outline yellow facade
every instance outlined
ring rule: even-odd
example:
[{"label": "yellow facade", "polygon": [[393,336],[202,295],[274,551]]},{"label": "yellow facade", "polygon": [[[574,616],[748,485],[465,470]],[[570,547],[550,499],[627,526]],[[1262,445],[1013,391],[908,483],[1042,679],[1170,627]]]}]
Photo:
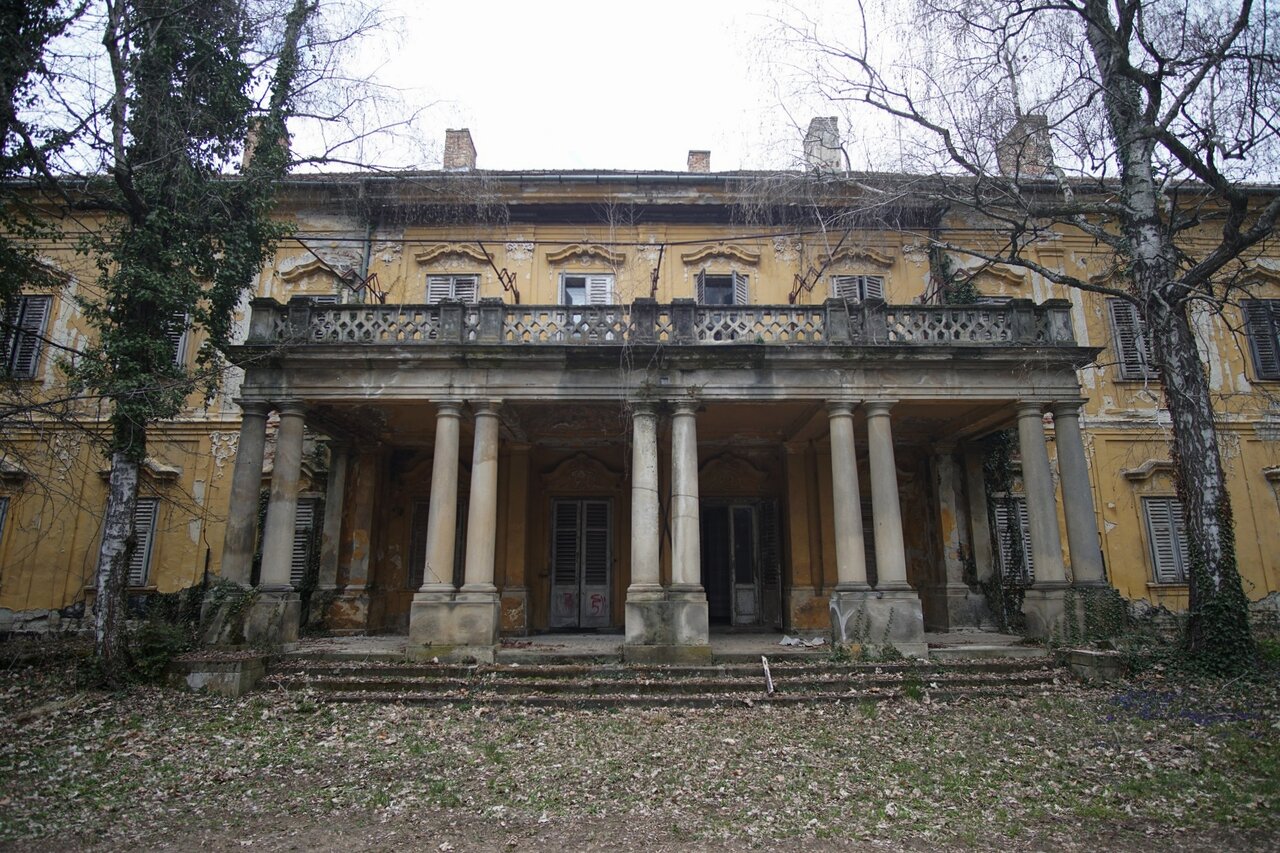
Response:
[{"label": "yellow facade", "polygon": [[[336,188],[359,178],[320,178],[282,188],[280,214],[297,227],[256,282],[254,296],[286,304],[297,296],[340,297],[342,304],[421,305],[432,277],[476,276],[476,297],[529,306],[562,306],[579,278],[609,279],[608,305],[652,298],[660,305],[696,297],[700,275],[744,278],[748,305],[821,306],[832,294],[834,276],[879,276],[888,305],[914,305],[932,294],[928,245],[918,227],[863,227],[848,233],[741,222],[740,186],[719,176],[687,174],[599,180],[474,174],[415,177],[461,195],[456,222],[414,215],[408,201],[397,219],[347,211]],[[550,546],[555,500],[591,496],[611,501],[612,591],[606,628],[622,627],[630,567],[629,424],[617,406],[585,401],[572,407],[513,405],[522,430],[505,425],[499,467],[495,583],[500,590],[503,631],[518,634],[551,626]],[[828,598],[837,580],[832,465],[826,413],[819,400],[706,399],[698,415],[698,456],[707,507],[776,506],[782,551],[778,627],[814,630],[828,625]],[[1068,299],[1076,345],[1102,349],[1096,363],[1079,371],[1085,445],[1107,579],[1125,596],[1178,610],[1186,606],[1186,585],[1156,582],[1142,498],[1174,495],[1166,420],[1162,419],[1158,380],[1121,379],[1105,297],[1066,291],[1027,271],[992,267],[974,277],[983,295],[1031,300]],[[0,608],[11,629],[46,626],[51,613],[74,619],[89,596],[106,489],[96,439],[103,411],[79,400],[75,429],[42,417],[6,429],[0,496],[8,499],[0,537]],[[383,441],[355,445],[347,471],[338,557],[341,581],[352,564],[367,565],[368,602],[346,629],[404,631],[415,594],[411,568],[414,507],[429,500],[437,405],[428,395],[413,405],[369,387],[361,405],[318,403],[303,471],[303,497],[325,493],[325,418],[376,418]],[[207,403],[194,399],[182,418],[152,427],[143,495],[160,498],[143,591],[174,592],[219,574],[239,430],[240,370],[230,370],[223,393]],[[1248,596],[1256,601],[1280,589],[1280,413],[1272,399],[1280,384],[1256,379],[1239,309],[1229,305],[1221,315],[1200,317],[1201,343],[1211,373],[1236,520],[1240,567]],[[902,399],[893,412],[908,578],[918,590],[947,583],[947,562],[975,557],[971,483],[956,487],[958,510],[938,495],[939,457],[1014,422],[1009,406],[939,387],[927,402]],[[72,303],[78,289],[93,287],[91,264],[62,247],[50,247],[47,260],[68,277],[53,293],[47,337],[71,350],[89,334]],[[1067,233],[1035,250],[1039,263],[1076,273],[1102,273],[1096,247],[1083,235]],[[45,346],[35,378],[14,381],[20,394],[55,398],[63,392],[54,346]],[[1249,260],[1255,297],[1280,300],[1280,249]],[[609,369],[624,390],[642,374],[623,351]],[[499,221],[475,222],[464,209],[480,195]],[[921,348],[904,348],[902,359],[920,359],[922,383],[935,360]],[[968,222],[942,222],[941,238],[963,243]],[[473,431],[466,421],[462,438],[464,488]],[[342,368],[361,382],[357,346]],[[374,283],[359,295],[343,284],[344,276]],[[945,622],[925,597],[925,624]],[[869,482],[865,447],[859,447],[860,481]],[[1065,520],[1060,520],[1063,560],[1070,566]],[[663,582],[670,583],[671,553],[663,552]],[[860,446],[867,426],[860,412],[855,422]],[[671,437],[663,431],[660,453],[670,454]],[[251,312],[246,304],[240,320],[247,333]],[[707,348],[708,360],[731,352]]]}]

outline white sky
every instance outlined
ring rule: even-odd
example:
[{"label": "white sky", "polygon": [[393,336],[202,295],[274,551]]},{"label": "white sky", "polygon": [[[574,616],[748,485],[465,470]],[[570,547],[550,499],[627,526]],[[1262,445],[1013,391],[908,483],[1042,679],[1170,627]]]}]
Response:
[{"label": "white sky", "polygon": [[[430,3],[396,0],[382,4],[388,17],[397,17],[398,45],[390,45],[375,78],[399,86],[410,103],[433,103],[419,123],[429,150],[413,165],[436,168],[445,128],[469,127],[482,169],[588,169],[684,170],[689,149],[710,149],[712,170],[794,166],[810,116],[831,113],[830,107],[800,103],[783,67],[796,56],[780,47],[778,19],[793,13],[773,0],[643,0],[635,4],[574,0],[468,0]],[[825,4],[799,3],[808,12]],[[850,1],[833,7],[857,8]]]}]

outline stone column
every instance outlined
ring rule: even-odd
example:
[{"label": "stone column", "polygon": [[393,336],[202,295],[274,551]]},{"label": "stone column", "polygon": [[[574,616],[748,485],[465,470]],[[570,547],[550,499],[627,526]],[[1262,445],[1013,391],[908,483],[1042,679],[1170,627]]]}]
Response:
[{"label": "stone column", "polygon": [[631,515],[631,551],[630,560],[631,582],[628,592],[628,599],[634,594],[661,593],[660,570],[660,535],[657,426],[656,408],[651,403],[637,403],[633,411]]},{"label": "stone column", "polygon": [[853,404],[844,402],[828,403],[831,450],[831,460],[835,542],[837,569],[837,591],[868,590],[864,540],[853,421]]},{"label": "stone column", "polygon": [[436,428],[428,520],[424,582],[414,599],[451,598],[454,592],[453,573],[456,539],[459,450],[461,403],[454,401],[442,401],[437,404]]},{"label": "stone column", "polygon": [[472,600],[484,600],[487,596],[496,599],[497,588],[494,584],[494,576],[497,522],[499,441],[499,403],[491,401],[473,403],[475,422],[471,487],[467,524],[464,583],[460,592]]},{"label": "stone column", "polygon": [[675,403],[672,424],[672,488],[671,505],[672,533],[672,583],[667,595],[667,625],[656,635],[662,645],[628,647],[629,659],[675,662],[710,659],[707,600],[701,583],[700,562],[700,519],[696,422],[697,402],[687,400]]},{"label": "stone column", "polygon": [[1023,611],[1027,618],[1028,632],[1033,636],[1045,637],[1057,629],[1063,613],[1066,584],[1053,481],[1050,469],[1044,430],[1042,406],[1038,403],[1022,402],[1017,405],[1017,416],[1023,483],[1031,542],[1034,583],[1025,593]]},{"label": "stone column", "polygon": [[290,583],[290,577],[305,424],[305,406],[299,401],[290,401],[279,404],[280,419],[263,540],[259,594],[248,616],[246,628],[247,639],[252,643],[270,646],[277,646],[297,639],[300,616],[300,600]]},{"label": "stone column", "polygon": [[1068,545],[1073,581],[1076,586],[1094,587],[1106,585],[1105,572],[1100,547],[1099,534],[1080,426],[1080,404],[1076,402],[1060,402],[1053,405],[1056,444],[1063,505],[1067,529]]},{"label": "stone column", "polygon": [[910,589],[907,579],[900,502],[889,411],[894,403],[885,401],[873,401],[866,404],[869,462],[878,583],[877,588],[883,590],[899,590]]},{"label": "stone column", "polygon": [[[651,403],[641,402],[633,405],[632,419],[631,516],[630,584],[627,591],[625,610],[626,646],[660,647],[673,645],[670,608],[661,584],[661,523],[659,511],[659,476],[656,407]],[[636,654],[627,654],[633,660]]]},{"label": "stone column", "polygon": [[245,586],[249,585],[256,542],[259,500],[263,470],[266,422],[271,407],[269,403],[252,401],[239,401],[243,414],[232,477],[229,507],[221,566],[221,578]]},{"label": "stone column", "polygon": [[[878,580],[876,589],[852,589],[833,593],[831,600],[833,639],[837,642],[874,646],[894,645],[901,653],[914,656],[928,656],[920,598],[907,582],[899,497],[889,412],[893,404],[889,401],[866,402],[868,448]],[[833,477],[840,476],[835,467],[835,438],[833,434]]]},{"label": "stone column", "polygon": [[696,402],[684,401],[675,404],[672,426],[672,536],[673,542],[672,589],[701,590],[700,557],[700,511],[698,481],[698,459],[696,429]]}]

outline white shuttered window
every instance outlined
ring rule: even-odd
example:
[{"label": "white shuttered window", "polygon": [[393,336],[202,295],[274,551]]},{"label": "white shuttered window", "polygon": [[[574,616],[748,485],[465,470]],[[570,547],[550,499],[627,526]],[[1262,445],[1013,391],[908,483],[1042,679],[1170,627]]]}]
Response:
[{"label": "white shuttered window", "polygon": [[145,587],[149,574],[159,501],[157,498],[138,498],[134,513],[134,526],[135,544],[130,559],[128,581],[130,587]]},{"label": "white shuttered window", "polygon": [[295,588],[301,586],[304,582],[313,544],[318,501],[312,497],[311,499],[298,499],[295,517],[295,528],[292,546],[290,569],[290,582]]},{"label": "white shuttered window", "polygon": [[884,299],[884,277],[876,275],[837,275],[831,277],[831,297],[856,302]]},{"label": "white shuttered window", "polygon": [[593,274],[587,275],[567,274],[562,277],[562,287],[561,302],[566,305],[606,305],[614,303],[614,276],[610,274]]},{"label": "white shuttered window", "polygon": [[1031,542],[1025,497],[1019,496],[1001,496],[994,499],[994,514],[1002,575],[1009,580],[1031,583],[1034,577],[1034,567],[1031,549]]},{"label": "white shuttered window", "polygon": [[1183,509],[1177,497],[1144,497],[1142,501],[1153,568],[1153,576],[1156,583],[1186,583],[1189,568],[1189,551]]},{"label": "white shuttered window", "polygon": [[434,275],[427,278],[427,303],[434,304],[444,301],[476,302],[478,292],[478,275]]},{"label": "white shuttered window", "polygon": [[1108,303],[1113,329],[1115,349],[1120,368],[1121,379],[1152,379],[1159,375],[1154,365],[1151,342],[1144,322],[1133,303],[1117,298],[1110,298]]}]

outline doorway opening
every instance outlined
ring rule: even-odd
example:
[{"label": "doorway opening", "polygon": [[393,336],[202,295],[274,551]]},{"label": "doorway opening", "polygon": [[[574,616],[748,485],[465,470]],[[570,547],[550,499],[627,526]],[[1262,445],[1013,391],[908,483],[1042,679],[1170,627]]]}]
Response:
[{"label": "doorway opening", "polygon": [[553,499],[551,510],[552,525],[551,594],[549,625],[550,629],[608,628],[611,620],[612,502],[606,499],[572,499]]},{"label": "doorway opening", "polygon": [[707,595],[709,621],[713,624],[733,626],[777,626],[779,622],[781,592],[777,510],[774,501],[716,501],[703,503],[700,511],[702,583]]}]

